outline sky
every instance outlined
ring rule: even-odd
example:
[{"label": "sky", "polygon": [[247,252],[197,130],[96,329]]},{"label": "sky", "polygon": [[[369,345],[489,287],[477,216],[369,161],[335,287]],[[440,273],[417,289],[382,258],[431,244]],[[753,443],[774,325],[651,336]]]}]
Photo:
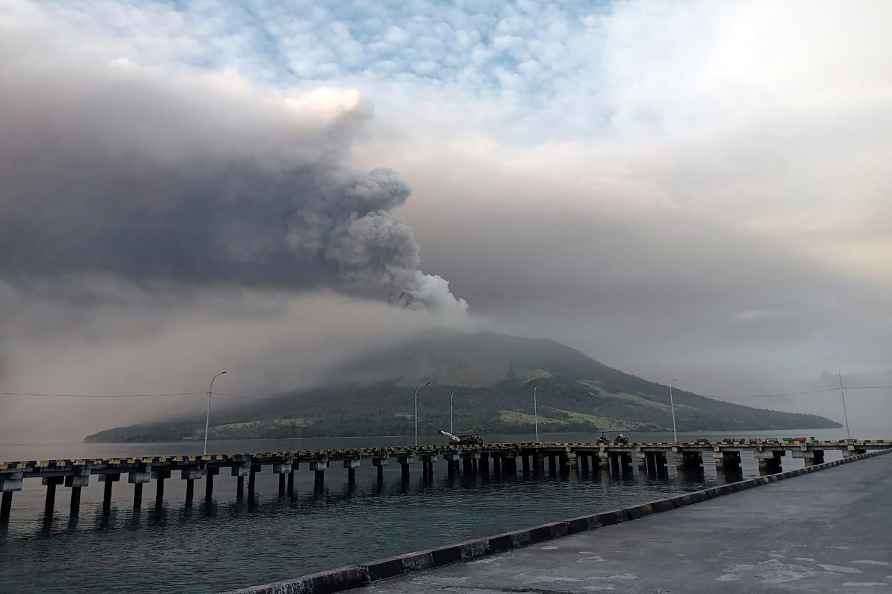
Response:
[{"label": "sky", "polygon": [[[843,377],[848,385],[892,384],[892,108],[892,42],[886,32],[892,4],[868,1],[486,2],[44,1],[6,0],[0,4],[0,359],[0,392],[117,394],[203,392],[205,379],[222,367],[235,368],[224,380],[230,392],[263,393],[312,383],[319,373],[356,353],[435,325],[556,339],[628,372],[736,402],[841,417],[838,393],[814,391]],[[182,410],[168,400],[84,401],[15,397],[0,400],[0,441],[79,438],[85,431]],[[848,395],[853,431],[883,433],[892,420],[892,390],[863,390]]]}]

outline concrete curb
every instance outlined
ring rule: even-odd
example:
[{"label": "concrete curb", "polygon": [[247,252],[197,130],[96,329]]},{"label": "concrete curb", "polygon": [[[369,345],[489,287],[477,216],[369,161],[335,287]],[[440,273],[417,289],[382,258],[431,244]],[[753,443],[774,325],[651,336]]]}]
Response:
[{"label": "concrete curb", "polygon": [[892,450],[877,450],[795,470],[753,478],[624,508],[565,520],[422,551],[408,553],[367,563],[330,570],[295,578],[233,591],[227,594],[327,594],[368,585],[372,582],[394,577],[408,573],[504,552],[560,537],[667,511],[747,489],[888,453]]}]

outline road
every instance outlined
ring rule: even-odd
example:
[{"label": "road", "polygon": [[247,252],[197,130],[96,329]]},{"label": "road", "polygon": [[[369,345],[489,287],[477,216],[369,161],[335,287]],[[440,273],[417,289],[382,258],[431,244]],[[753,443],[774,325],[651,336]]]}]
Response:
[{"label": "road", "polygon": [[653,593],[852,592],[892,592],[892,453],[763,486],[674,510],[477,560],[381,582],[353,592],[369,594],[457,592],[479,594],[500,593],[525,594],[594,592]]}]

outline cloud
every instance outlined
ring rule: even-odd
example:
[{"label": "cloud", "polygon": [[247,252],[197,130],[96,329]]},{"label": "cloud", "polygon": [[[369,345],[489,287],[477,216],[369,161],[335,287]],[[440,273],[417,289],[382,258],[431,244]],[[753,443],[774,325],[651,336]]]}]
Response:
[{"label": "cloud", "polygon": [[450,294],[447,281],[421,272],[419,247],[410,227],[397,221],[390,212],[404,203],[411,191],[393,170],[378,168],[362,173],[349,167],[350,144],[369,112],[354,92],[315,91],[306,95],[285,96],[257,87],[236,74],[173,73],[135,65],[123,58],[100,64],[72,52],[64,55],[23,44],[14,26],[0,46],[7,63],[0,78],[0,90],[6,99],[0,109],[0,171],[5,183],[0,195],[0,221],[6,231],[0,241],[0,267],[7,282],[30,283],[34,278],[105,274],[135,282],[191,284],[236,284],[304,290],[330,287],[352,295],[440,307],[461,313],[467,305]]}]

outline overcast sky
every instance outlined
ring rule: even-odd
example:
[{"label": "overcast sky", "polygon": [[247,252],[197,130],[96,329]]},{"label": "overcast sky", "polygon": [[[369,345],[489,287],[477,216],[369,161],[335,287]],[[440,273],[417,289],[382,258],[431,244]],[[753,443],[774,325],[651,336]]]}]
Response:
[{"label": "overcast sky", "polygon": [[[202,392],[205,379],[223,365],[241,370],[226,378],[230,391],[268,391],[313,382],[313,374],[356,351],[439,323],[553,338],[631,373],[739,402],[841,417],[837,393],[823,392],[793,397],[751,398],[752,394],[802,391],[828,385],[840,369],[850,384],[892,383],[892,73],[892,4],[872,1],[468,2],[240,2],[29,2],[13,0],[0,5],[0,97],[0,392]],[[11,398],[0,402],[2,441],[65,436],[173,410],[157,403],[61,405]],[[883,432],[892,420],[892,390],[851,392],[850,411],[855,432]]]}]

